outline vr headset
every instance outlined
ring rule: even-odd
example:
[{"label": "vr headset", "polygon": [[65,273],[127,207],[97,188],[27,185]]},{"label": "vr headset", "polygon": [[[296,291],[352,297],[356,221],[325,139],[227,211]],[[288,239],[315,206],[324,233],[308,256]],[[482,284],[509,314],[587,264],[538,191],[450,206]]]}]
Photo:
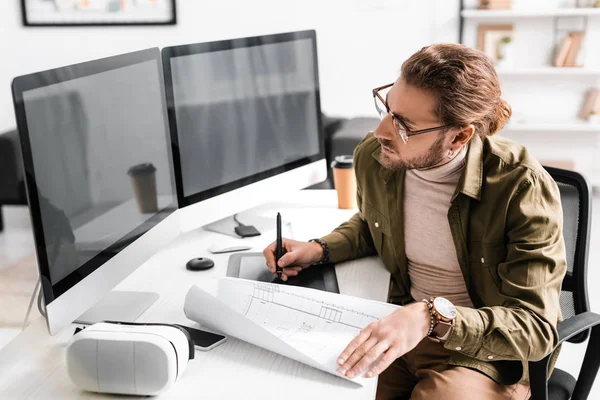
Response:
[{"label": "vr headset", "polygon": [[72,382],[82,389],[93,392],[135,395],[155,395],[170,388],[184,372],[189,360],[194,358],[194,344],[188,332],[179,326],[167,324],[145,323],[101,322],[77,331],[71,339],[66,348],[66,362],[68,374]]}]

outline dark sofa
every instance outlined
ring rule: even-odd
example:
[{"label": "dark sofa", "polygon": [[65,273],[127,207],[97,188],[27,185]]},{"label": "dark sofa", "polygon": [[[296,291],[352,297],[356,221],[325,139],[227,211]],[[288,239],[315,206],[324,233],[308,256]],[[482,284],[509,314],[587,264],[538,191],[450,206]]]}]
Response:
[{"label": "dark sofa", "polygon": [[352,155],[355,148],[366,135],[371,130],[375,129],[379,122],[377,118],[360,117],[354,118],[334,118],[324,117],[323,123],[325,134],[325,146],[328,169],[328,180],[311,188],[333,188],[333,177],[330,165],[332,160],[337,156],[342,155]]},{"label": "dark sofa", "polygon": [[18,134],[16,130],[13,130],[0,134],[0,232],[3,228],[2,205],[27,205],[24,180],[24,175],[22,165],[22,159]]}]

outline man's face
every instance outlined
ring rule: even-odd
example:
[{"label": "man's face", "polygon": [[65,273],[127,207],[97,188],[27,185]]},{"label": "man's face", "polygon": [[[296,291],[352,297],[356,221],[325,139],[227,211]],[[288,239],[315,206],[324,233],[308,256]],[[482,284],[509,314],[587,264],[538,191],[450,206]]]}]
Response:
[{"label": "man's face", "polygon": [[[421,169],[433,167],[442,164],[448,160],[447,154],[450,147],[450,133],[445,130],[425,133],[409,137],[407,144],[402,141],[392,120],[392,116],[388,114],[375,129],[374,134],[381,146],[380,162],[385,167],[393,170],[410,169]],[[415,131],[443,125],[434,112],[437,102],[434,95],[416,87],[407,84],[400,78],[391,88],[387,94],[387,103],[392,113],[397,116],[410,131]]]}]

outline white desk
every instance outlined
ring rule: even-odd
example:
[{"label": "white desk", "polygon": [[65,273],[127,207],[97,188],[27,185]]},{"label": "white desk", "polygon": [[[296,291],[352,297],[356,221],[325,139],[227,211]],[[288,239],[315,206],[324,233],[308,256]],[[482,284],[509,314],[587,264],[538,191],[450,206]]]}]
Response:
[{"label": "white desk", "polygon": [[[238,399],[373,399],[375,394],[376,380],[370,380],[368,385],[362,387],[266,350],[230,337],[226,343],[208,352],[196,351],[196,358],[190,362],[184,374],[172,388],[162,394],[159,398]],[[161,297],[138,321],[178,323],[197,326],[183,315],[184,297],[192,284],[205,287],[214,284],[211,278],[225,277],[229,254],[213,255],[204,250],[214,241],[233,239],[223,235],[198,229],[183,234],[167,248],[161,250],[120,284],[116,289],[123,290],[156,291]],[[81,391],[70,382],[65,368],[64,349],[74,330],[74,326],[53,337],[48,334],[44,320],[39,318],[0,352],[0,399],[29,399],[101,398],[105,396]],[[255,208],[252,213],[273,216],[278,211],[293,224],[294,238],[302,240],[323,235],[351,216],[353,211],[338,210],[334,191],[301,191],[288,200]],[[354,262],[335,266],[341,293],[383,301],[387,298],[389,275],[380,262],[371,258],[370,262]],[[185,264],[191,257],[208,256],[215,260],[215,267],[205,271],[193,272],[185,270]],[[251,240],[255,251],[260,251],[276,237],[275,229]]]}]

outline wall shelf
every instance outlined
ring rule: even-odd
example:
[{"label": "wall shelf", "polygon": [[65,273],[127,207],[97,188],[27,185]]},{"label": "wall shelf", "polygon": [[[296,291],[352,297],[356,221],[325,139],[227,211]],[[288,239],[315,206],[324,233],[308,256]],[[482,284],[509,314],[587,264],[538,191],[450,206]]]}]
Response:
[{"label": "wall shelf", "polygon": [[499,76],[557,76],[572,77],[587,76],[600,78],[600,69],[596,69],[580,67],[554,67],[549,66],[545,67],[537,67],[505,68],[495,68]]},{"label": "wall shelf", "polygon": [[[496,71],[500,79],[504,94],[518,112],[498,134],[526,144],[531,152],[541,159],[561,161],[585,173],[596,193],[600,194],[600,165],[596,162],[600,149],[600,121],[584,121],[577,118],[581,110],[581,105],[589,88],[600,86],[600,58],[596,58],[597,52],[592,50],[589,43],[584,44],[587,54],[585,67],[556,67],[552,65],[558,44],[568,31],[584,31],[587,39],[600,33],[600,8],[576,8],[572,6],[558,7],[567,2],[562,0],[519,0],[519,4],[508,10],[490,10],[465,8],[466,4],[474,8],[476,0],[460,0],[459,25],[459,42],[474,47],[482,39],[483,31],[479,29],[485,25],[512,25],[516,46],[520,46],[513,64],[497,65]],[[560,150],[567,150],[559,158]],[[553,100],[556,95],[560,100]]]},{"label": "wall shelf", "polygon": [[558,17],[571,17],[594,16],[600,16],[600,8],[556,8],[552,9],[543,10],[535,9],[525,9],[521,10],[517,9],[505,10],[489,10],[465,9],[461,11],[461,16],[465,18],[474,19],[485,19],[489,20],[494,19],[531,18]]},{"label": "wall shelf", "polygon": [[600,123],[573,122],[571,123],[509,123],[500,131],[506,133],[515,132],[548,132],[581,133],[600,133]]}]

